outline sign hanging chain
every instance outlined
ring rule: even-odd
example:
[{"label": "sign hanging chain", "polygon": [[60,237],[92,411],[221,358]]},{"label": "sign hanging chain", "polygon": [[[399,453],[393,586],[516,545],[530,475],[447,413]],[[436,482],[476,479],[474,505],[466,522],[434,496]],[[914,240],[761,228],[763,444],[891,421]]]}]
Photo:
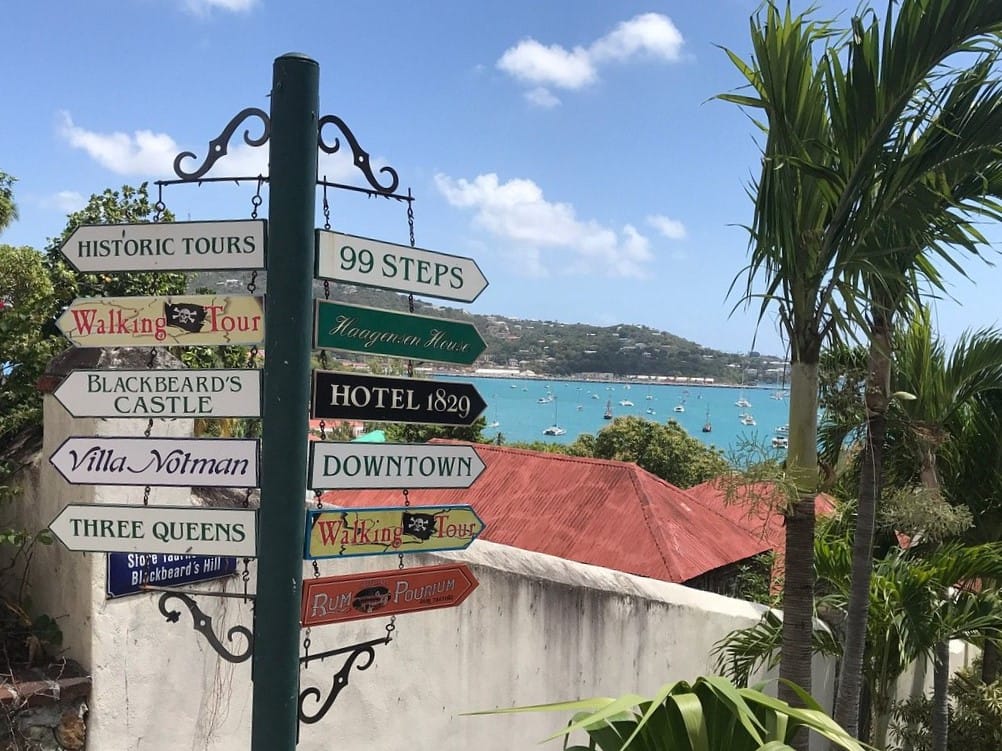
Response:
[{"label": "sign hanging chain", "polygon": [[[258,215],[258,210],[263,201],[261,194],[264,178],[260,173],[257,178],[257,184],[255,194],[251,200],[251,218],[256,219]],[[249,586],[250,576],[249,565],[252,560],[248,557],[244,557],[242,561],[243,567],[241,578],[243,594],[243,602],[247,602],[249,598]],[[256,369],[259,352],[258,346],[254,344],[249,347],[245,368],[250,369]],[[254,295],[257,289],[257,280],[258,270],[254,269],[246,286],[248,293]],[[249,508],[253,488],[247,488],[242,503],[242,508]]]}]

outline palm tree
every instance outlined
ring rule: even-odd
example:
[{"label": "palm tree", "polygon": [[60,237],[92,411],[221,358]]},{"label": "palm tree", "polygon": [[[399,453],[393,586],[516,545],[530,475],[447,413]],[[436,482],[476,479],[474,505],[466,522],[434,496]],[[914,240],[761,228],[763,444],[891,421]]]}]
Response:
[{"label": "palm tree", "polygon": [[17,208],[13,198],[13,184],[17,179],[1,171],[0,172],[0,234],[18,217]]},{"label": "palm tree", "polygon": [[[1002,29],[1002,4],[982,2],[958,3],[948,0],[905,0],[895,11],[889,6],[882,35],[880,20],[871,11],[854,18],[850,35],[834,40],[831,25],[781,11],[770,1],[751,21],[753,57],[749,63],[727,52],[750,86],[753,95],[726,94],[719,97],[743,107],[762,110],[765,116],[762,173],[751,190],[755,203],[744,299],[760,298],[760,320],[774,304],[791,349],[790,430],[787,469],[797,489],[787,513],[782,676],[810,691],[810,637],[814,590],[813,573],[814,500],[818,487],[817,439],[818,363],[826,339],[853,322],[867,325],[856,284],[888,250],[888,238],[905,239],[908,248],[939,248],[957,237],[946,186],[938,192],[938,212],[931,211],[931,193],[942,167],[926,160],[905,161],[909,144],[922,135],[937,112],[931,102],[956,81],[939,68],[953,54],[974,49],[974,40]],[[918,244],[905,228],[913,225],[925,231]],[[784,700],[797,701],[793,691],[781,688]],[[856,729],[837,716],[852,733]]]},{"label": "palm tree", "polygon": [[[976,256],[984,239],[970,220],[971,214],[1001,219],[995,199],[1002,191],[1002,161],[998,160],[1002,142],[1002,98],[992,71],[998,54],[992,52],[959,74],[949,85],[916,101],[906,121],[912,121],[887,151],[899,167],[894,177],[905,189],[885,191],[881,182],[866,198],[875,205],[868,213],[888,221],[871,225],[863,244],[871,246],[870,261],[846,276],[850,284],[863,289],[869,320],[869,373],[865,391],[866,427],[859,485],[859,506],[854,544],[854,587],[847,620],[846,644],[835,716],[852,730],[859,707],[859,673],[867,612],[869,571],[873,550],[874,519],[881,486],[884,441],[886,434],[894,323],[897,314],[912,303],[920,281],[937,290],[943,286],[934,258],[962,271],[955,257],[962,251]],[[879,46],[875,33],[868,43],[872,55]],[[850,88],[857,96],[863,87],[854,84]]]},{"label": "palm tree", "polygon": [[[942,497],[942,483],[937,464],[938,455],[949,438],[948,427],[961,413],[977,407],[983,396],[991,392],[1002,392],[1002,333],[992,330],[963,333],[948,357],[941,342],[933,335],[929,310],[923,309],[899,338],[895,378],[896,387],[915,396],[899,404],[908,419],[912,447],[922,488],[934,500]],[[948,703],[947,688],[949,679],[948,646],[944,640],[937,648],[934,663],[934,683],[932,729],[934,751],[945,751],[948,733]],[[943,592],[958,582],[953,581],[944,583]]]},{"label": "palm tree", "polygon": [[[932,656],[937,644],[952,639],[974,639],[1002,634],[1002,607],[993,590],[959,590],[944,598],[944,593],[959,582],[999,580],[1002,575],[1002,542],[969,547],[954,542],[921,552],[896,548],[874,563],[870,594],[870,608],[863,675],[873,700],[874,732],[871,741],[876,748],[884,749],[897,682],[912,662]],[[776,652],[780,647],[780,624],[777,617],[767,612],[758,625],[733,632],[715,646],[718,670],[744,684],[757,667],[774,665]],[[816,541],[815,556],[819,583],[823,584],[827,594],[818,600],[818,615],[847,608],[851,583],[851,543],[845,529],[831,524],[831,534],[821,534]],[[840,643],[824,630],[814,632],[814,652],[838,655]]]}]

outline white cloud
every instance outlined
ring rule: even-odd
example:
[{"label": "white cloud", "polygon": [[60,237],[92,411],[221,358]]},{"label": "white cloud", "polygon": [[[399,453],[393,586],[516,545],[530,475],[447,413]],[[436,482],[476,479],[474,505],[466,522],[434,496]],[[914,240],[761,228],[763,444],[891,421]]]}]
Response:
[{"label": "white cloud", "polygon": [[473,180],[456,179],[440,174],[435,175],[436,186],[452,206],[475,210],[474,223],[494,236],[510,241],[536,276],[546,268],[541,251],[548,249],[568,251],[572,256],[561,261],[563,270],[572,273],[587,273],[597,271],[613,276],[642,277],[647,275],[646,264],[653,259],[647,239],[629,224],[620,231],[604,226],[593,220],[579,220],[571,204],[547,202],[541,189],[530,179],[514,179],[501,183],[495,173],[476,176]]},{"label": "white cloud", "polygon": [[664,237],[675,240],[679,240],[684,239],[687,235],[686,228],[682,222],[663,215],[651,215],[646,218],[647,223],[659,231]]},{"label": "white cloud", "polygon": [[248,12],[257,4],[257,0],[185,0],[184,4],[185,10],[195,15],[204,16],[215,10],[227,12],[239,13]]},{"label": "white cloud", "polygon": [[496,67],[521,81],[539,87],[550,86],[572,90],[583,88],[598,80],[598,66],[608,62],[628,62],[636,58],[648,57],[672,62],[680,59],[684,38],[669,17],[656,13],[645,13],[621,23],[611,32],[586,47],[577,46],[569,50],[557,44],[547,46],[532,38],[525,39],[505,51],[496,63]]},{"label": "white cloud", "polygon": [[115,173],[123,175],[164,175],[170,173],[174,155],[180,150],[174,140],[168,135],[147,130],[138,130],[131,134],[116,132],[105,134],[89,131],[74,124],[68,112],[62,112],[60,133],[70,146],[84,151],[100,164]]},{"label": "white cloud", "polygon": [[525,92],[526,99],[532,104],[539,107],[548,109],[560,105],[560,100],[554,94],[544,87],[537,87]]},{"label": "white cloud", "polygon": [[680,54],[684,41],[680,31],[668,17],[657,13],[645,13],[619,24],[614,31],[593,43],[589,49],[589,56],[595,62],[608,60],[627,61],[632,57],[646,55],[672,62],[680,59]]},{"label": "white cloud", "polygon": [[522,41],[505,51],[497,63],[497,67],[517,78],[530,83],[547,84],[569,89],[577,89],[593,82],[598,77],[586,50],[579,48],[568,51],[558,45],[545,46],[531,38]]}]

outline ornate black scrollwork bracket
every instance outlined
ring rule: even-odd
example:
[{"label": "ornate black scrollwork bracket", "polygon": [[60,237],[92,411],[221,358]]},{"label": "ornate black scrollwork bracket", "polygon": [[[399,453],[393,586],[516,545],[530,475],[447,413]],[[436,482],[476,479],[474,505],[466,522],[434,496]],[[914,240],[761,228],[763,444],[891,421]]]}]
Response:
[{"label": "ornate black scrollwork bracket", "polygon": [[228,651],[218,638],[212,628],[212,618],[201,611],[196,602],[186,594],[176,591],[163,591],[159,599],[158,606],[161,613],[168,622],[178,623],[181,613],[177,610],[168,610],[165,603],[172,598],[178,599],[186,605],[192,616],[194,630],[202,634],[213,649],[224,659],[237,664],[250,658],[253,652],[253,634],[251,630],[241,625],[231,627],[227,633],[228,642],[232,642],[236,634],[242,635],[247,642],[246,648],[243,652],[237,653]]},{"label": "ornate black scrollwork bracket", "polygon": [[[332,677],[330,692],[315,713],[309,715],[304,709],[304,705],[309,698],[319,703],[324,695],[319,689],[312,687],[303,690],[299,697],[299,718],[302,723],[312,724],[321,720],[331,708],[341,692],[348,685],[351,668],[356,666],[358,670],[365,670],[373,664],[375,657],[374,647],[383,644],[387,644],[391,641],[390,636],[381,638],[307,656],[300,658],[300,665],[307,666],[313,661],[341,655],[348,655],[340,669]],[[360,657],[365,660],[355,666]]]},{"label": "ornate black scrollwork bracket", "polygon": [[357,139],[342,119],[335,115],[325,115],[319,120],[318,144],[321,150],[330,155],[340,150],[340,141],[336,137],[330,146],[324,140],[324,126],[329,124],[335,126],[344,136],[351,148],[353,163],[365,176],[367,181],[378,193],[386,195],[393,194],[399,184],[399,178],[396,170],[388,166],[380,168],[379,173],[388,173],[390,181],[389,185],[380,185],[372,170],[370,162],[370,155],[362,148]]},{"label": "ornate black scrollwork bracket", "polygon": [[189,151],[181,152],[174,158],[173,167],[175,174],[184,181],[196,181],[205,175],[219,159],[227,154],[229,142],[241,123],[248,118],[258,117],[264,127],[261,136],[252,139],[249,130],[244,130],[243,137],[245,143],[251,147],[261,146],[270,139],[271,123],[269,115],[260,108],[250,107],[244,109],[233,118],[216,138],[210,141],[207,155],[202,165],[193,171],[189,172],[182,169],[181,164],[185,159],[195,159],[197,155]]}]

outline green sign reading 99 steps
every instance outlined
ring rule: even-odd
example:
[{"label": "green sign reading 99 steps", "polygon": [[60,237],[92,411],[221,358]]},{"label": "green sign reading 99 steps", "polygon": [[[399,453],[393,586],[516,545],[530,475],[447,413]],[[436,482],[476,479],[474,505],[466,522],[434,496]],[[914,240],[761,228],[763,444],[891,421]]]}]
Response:
[{"label": "green sign reading 99 steps", "polygon": [[318,300],[315,307],[314,347],[321,349],[337,349],[382,356],[465,365],[471,364],[486,350],[486,344],[472,324],[423,316]]}]

